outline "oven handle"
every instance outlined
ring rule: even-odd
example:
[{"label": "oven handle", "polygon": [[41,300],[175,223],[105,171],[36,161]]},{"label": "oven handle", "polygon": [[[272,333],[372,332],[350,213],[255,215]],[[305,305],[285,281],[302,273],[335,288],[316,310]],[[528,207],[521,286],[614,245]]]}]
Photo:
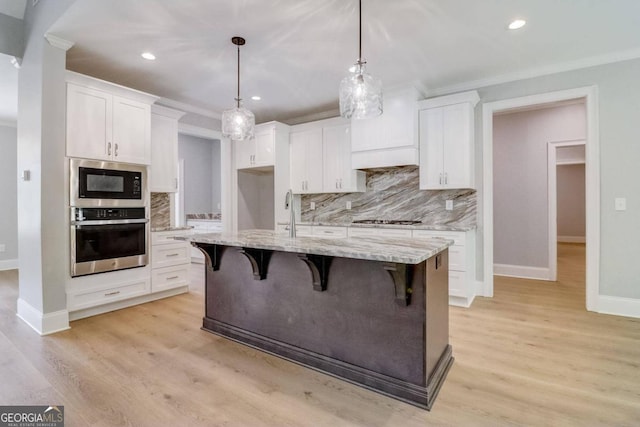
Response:
[{"label": "oven handle", "polygon": [[133,224],[138,224],[147,223],[150,221],[147,219],[127,219],[123,220],[89,220],[75,221],[71,221],[71,225],[74,226],[105,225]]}]

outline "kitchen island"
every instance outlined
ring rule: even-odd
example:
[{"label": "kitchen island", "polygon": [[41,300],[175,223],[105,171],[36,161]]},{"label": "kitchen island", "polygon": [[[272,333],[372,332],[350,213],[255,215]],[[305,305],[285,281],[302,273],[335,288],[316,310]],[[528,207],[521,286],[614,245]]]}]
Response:
[{"label": "kitchen island", "polygon": [[441,239],[428,239],[419,241],[372,238],[329,239],[313,237],[290,237],[264,230],[250,230],[234,234],[214,233],[182,237],[204,252],[207,262],[203,329],[424,408],[430,409],[453,361],[451,347],[448,342],[448,248],[453,242]]}]

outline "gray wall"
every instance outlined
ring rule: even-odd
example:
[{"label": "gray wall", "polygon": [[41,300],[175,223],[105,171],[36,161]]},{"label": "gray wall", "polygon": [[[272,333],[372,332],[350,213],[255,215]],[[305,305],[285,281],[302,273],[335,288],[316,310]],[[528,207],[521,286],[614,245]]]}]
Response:
[{"label": "gray wall", "polygon": [[558,236],[585,237],[585,164],[577,164],[573,165],[557,165],[557,232]]},{"label": "gray wall", "polygon": [[16,268],[18,255],[17,208],[17,129],[14,127],[0,126],[0,240],[0,244],[4,244],[6,249],[5,252],[0,252],[0,270],[2,267],[2,261],[11,260],[16,260]]},{"label": "gray wall", "polygon": [[[640,127],[637,122],[640,114],[640,59],[626,61],[490,86],[478,89],[482,101],[476,108],[476,160],[477,182],[482,185],[482,103],[490,102],[567,89],[597,85],[598,96],[600,153],[600,192],[601,199],[600,214],[600,294],[640,299],[640,264],[636,259],[636,254],[640,253],[640,200],[640,173],[638,167],[640,163]],[[477,242],[479,274],[480,281],[484,277],[483,266],[483,233],[481,228]],[[627,197],[627,211],[614,211],[615,197]],[[480,194],[480,209],[483,202]]]},{"label": "gray wall", "polygon": [[179,159],[184,159],[184,198],[185,214],[220,212],[217,207],[220,202],[220,144],[218,140],[211,140],[183,134],[179,134],[178,145]]},{"label": "gray wall", "polygon": [[238,170],[238,230],[257,229],[269,229],[273,230],[275,225],[274,212],[274,173],[256,173]]},{"label": "gray wall", "polygon": [[580,139],[584,139],[586,132],[586,111],[584,103],[499,115],[494,117],[494,142],[493,146],[494,162],[493,176],[494,200],[494,263],[517,266],[536,267],[549,267],[548,227],[547,146],[549,142]]},{"label": "gray wall", "polygon": [[0,52],[9,55],[21,58],[23,56],[24,46],[24,34],[23,21],[20,19],[0,13]]}]

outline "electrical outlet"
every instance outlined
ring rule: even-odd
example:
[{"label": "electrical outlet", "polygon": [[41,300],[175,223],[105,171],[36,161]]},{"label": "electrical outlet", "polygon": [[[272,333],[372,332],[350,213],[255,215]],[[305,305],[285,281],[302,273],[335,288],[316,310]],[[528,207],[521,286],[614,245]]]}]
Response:
[{"label": "electrical outlet", "polygon": [[5,244],[0,244],[0,252],[5,252],[6,248]]},{"label": "electrical outlet", "polygon": [[615,210],[618,211],[625,211],[626,209],[626,198],[615,198]]},{"label": "electrical outlet", "polygon": [[347,201],[346,204],[346,208],[347,210],[351,210],[352,206],[352,205],[351,201]]},{"label": "electrical outlet", "polygon": [[310,210],[314,210],[316,209],[316,205],[315,202],[310,202]]},{"label": "electrical outlet", "polygon": [[449,210],[453,210],[453,200],[446,200],[445,203],[445,209],[451,211]]}]

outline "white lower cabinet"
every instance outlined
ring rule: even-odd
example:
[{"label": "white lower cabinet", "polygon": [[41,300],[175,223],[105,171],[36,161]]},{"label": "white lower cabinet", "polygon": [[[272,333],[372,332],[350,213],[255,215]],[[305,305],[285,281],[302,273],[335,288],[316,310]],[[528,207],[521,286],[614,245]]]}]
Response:
[{"label": "white lower cabinet", "polygon": [[184,235],[189,232],[182,230],[178,231],[156,232],[152,233],[151,269],[151,292],[158,292],[185,286],[189,286],[189,277],[191,258],[191,248],[190,243],[173,239],[174,236]]},{"label": "white lower cabinet", "polygon": [[347,227],[337,226],[313,226],[311,232],[313,236],[329,238],[347,238]]},{"label": "white lower cabinet", "polygon": [[67,292],[67,308],[70,312],[94,307],[147,294],[150,292],[149,279],[146,277],[127,281],[123,281],[116,284],[112,283],[96,286],[91,286],[79,287],[76,289],[69,289]]},{"label": "white lower cabinet", "polygon": [[458,232],[454,231],[413,230],[413,238],[441,238],[454,241],[453,245],[449,247],[449,288],[450,304],[460,306],[469,307],[475,297],[475,231]]}]

